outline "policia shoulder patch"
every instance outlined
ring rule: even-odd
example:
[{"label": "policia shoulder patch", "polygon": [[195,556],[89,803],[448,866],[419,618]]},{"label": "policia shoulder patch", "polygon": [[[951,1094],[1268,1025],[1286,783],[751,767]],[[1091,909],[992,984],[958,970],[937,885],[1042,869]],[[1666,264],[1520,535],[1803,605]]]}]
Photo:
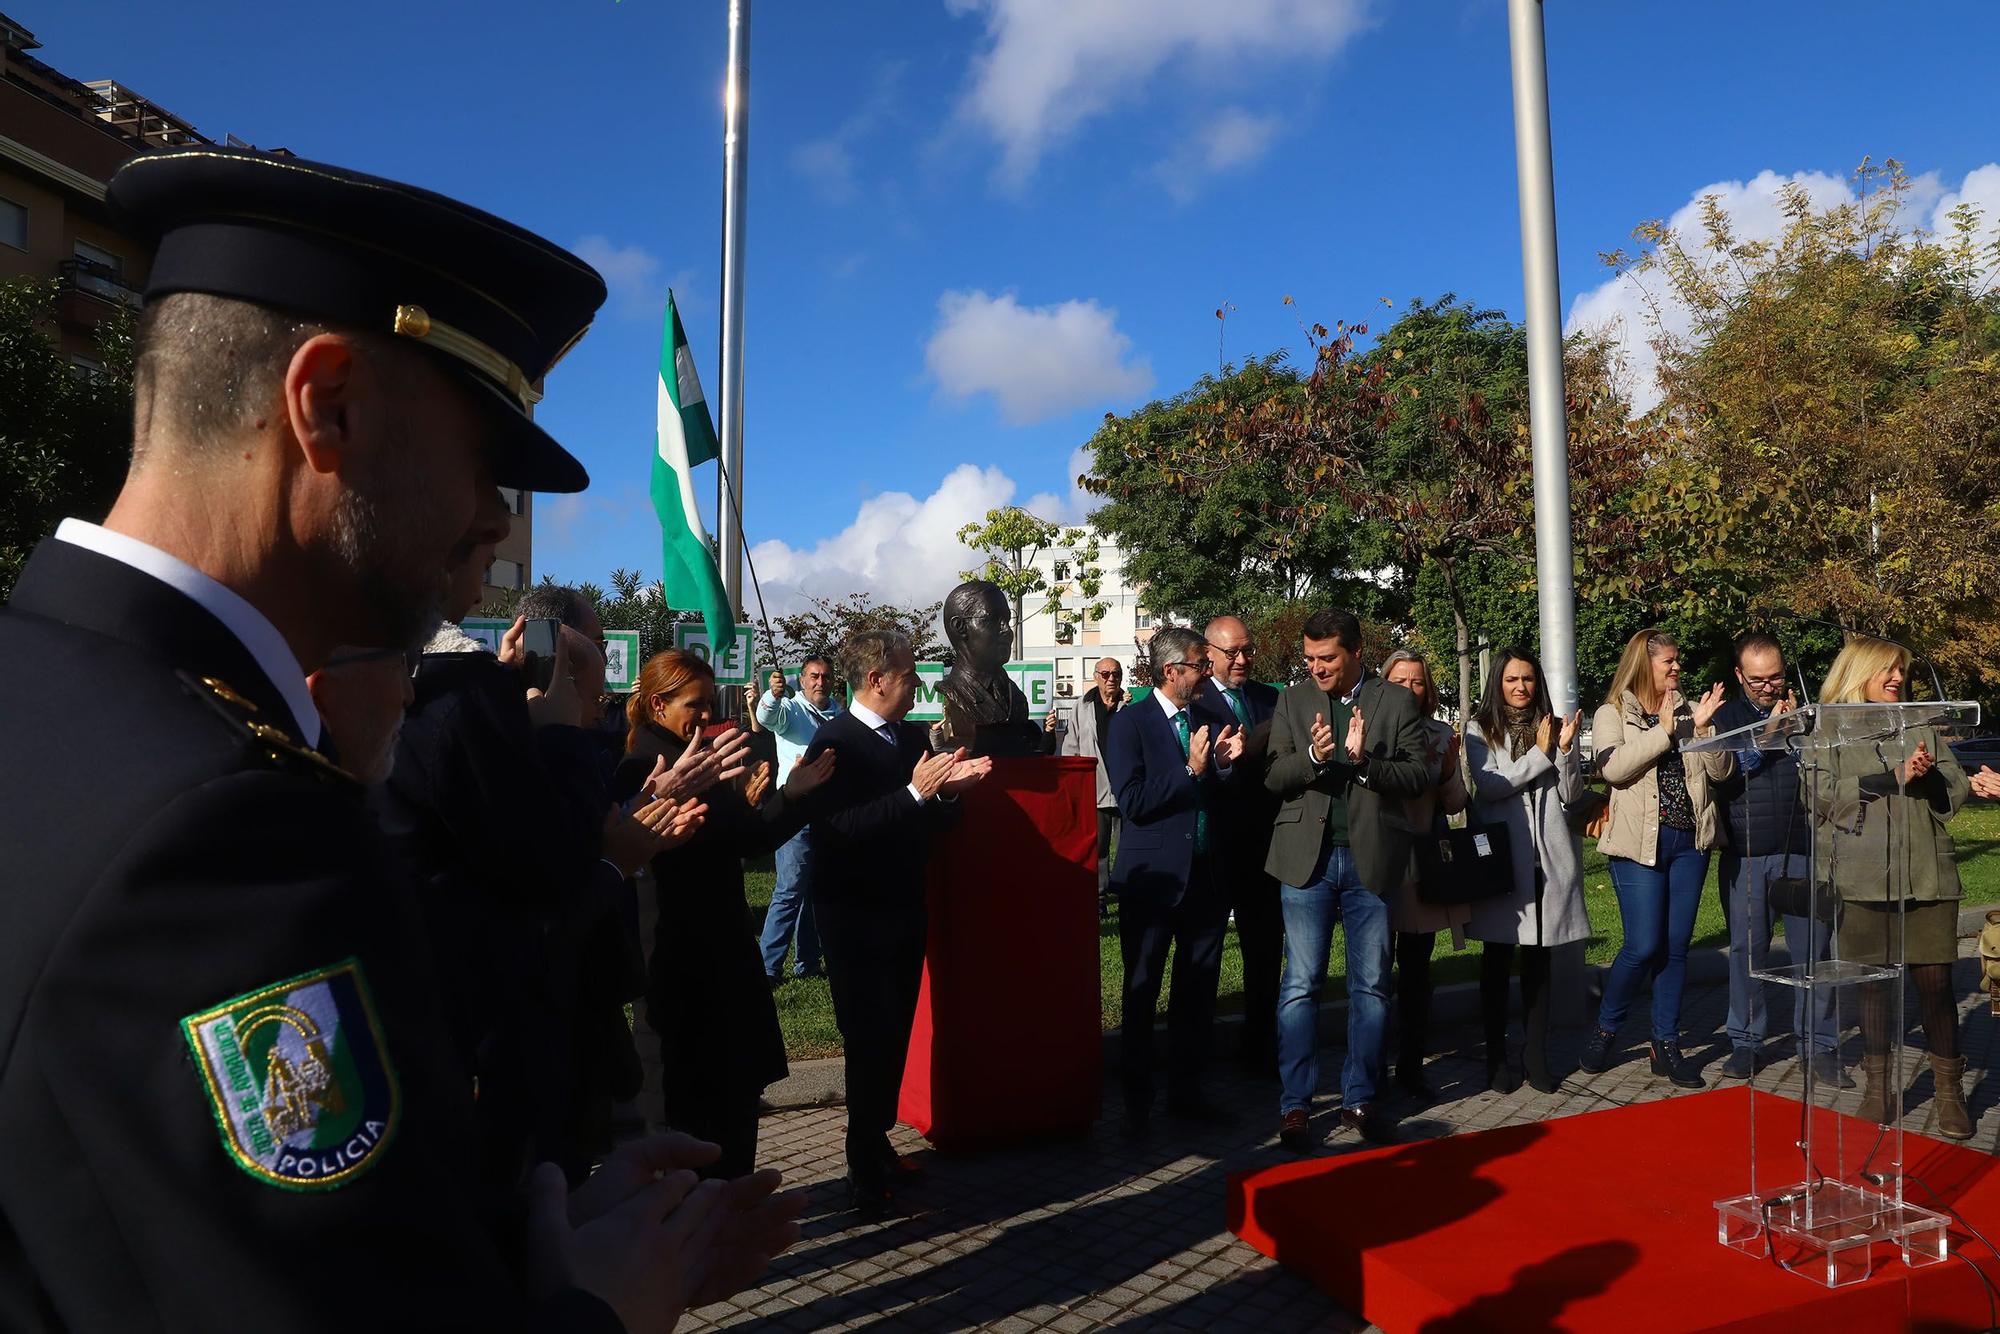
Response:
[{"label": "policia shoulder patch", "polygon": [[292,1190],[325,1190],[345,1185],[373,1165],[388,1147],[399,1122],[400,1098],[381,1028],[358,960],[352,959],[242,995],[180,1021],[228,1154],[246,1173],[271,1184]]}]

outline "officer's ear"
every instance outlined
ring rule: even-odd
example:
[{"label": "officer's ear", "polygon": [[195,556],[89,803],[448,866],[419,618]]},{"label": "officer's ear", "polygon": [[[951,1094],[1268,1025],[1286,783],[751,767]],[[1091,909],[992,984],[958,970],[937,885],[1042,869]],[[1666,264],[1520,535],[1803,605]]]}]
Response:
[{"label": "officer's ear", "polygon": [[293,354],[287,366],[283,384],[284,408],[290,428],[308,468],[319,474],[336,474],[352,462],[360,366],[354,341],[341,333],[321,333],[307,339]]}]

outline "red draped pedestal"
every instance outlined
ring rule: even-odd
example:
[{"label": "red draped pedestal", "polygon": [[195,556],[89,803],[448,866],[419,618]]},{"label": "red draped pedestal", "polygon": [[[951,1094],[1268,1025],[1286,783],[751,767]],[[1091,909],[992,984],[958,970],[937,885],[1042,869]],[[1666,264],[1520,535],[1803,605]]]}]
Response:
[{"label": "red draped pedestal", "polygon": [[899,1104],[899,1117],[941,1148],[985,1146],[1041,1135],[1086,1132],[1097,1117],[1100,1102],[1101,1048],[1094,758],[1044,757],[996,758],[992,775],[965,795],[963,819],[935,846],[929,876],[927,958]]}]

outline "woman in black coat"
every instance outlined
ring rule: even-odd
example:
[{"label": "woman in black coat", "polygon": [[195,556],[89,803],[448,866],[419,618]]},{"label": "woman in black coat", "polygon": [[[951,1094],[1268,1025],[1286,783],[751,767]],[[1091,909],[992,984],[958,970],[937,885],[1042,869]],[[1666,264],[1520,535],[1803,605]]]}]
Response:
[{"label": "woman in black coat", "polygon": [[[726,782],[708,790],[706,823],[687,843],[655,858],[652,865],[658,911],[647,989],[649,1022],[661,1041],[667,1125],[723,1147],[720,1159],[704,1171],[712,1177],[733,1178],[753,1171],[757,1136],[757,1103],[763,1088],[787,1075],[784,1045],[745,897],[742,860],[773,851],[801,828],[807,819],[802,799],[832,771],[827,763],[797,766],[783,791],[771,790],[768,764],[753,772],[743,790]],[[681,650],[667,650],[649,659],[629,701],[628,754],[676,762],[708,723],[715,698],[714,673],[704,661]]]}]

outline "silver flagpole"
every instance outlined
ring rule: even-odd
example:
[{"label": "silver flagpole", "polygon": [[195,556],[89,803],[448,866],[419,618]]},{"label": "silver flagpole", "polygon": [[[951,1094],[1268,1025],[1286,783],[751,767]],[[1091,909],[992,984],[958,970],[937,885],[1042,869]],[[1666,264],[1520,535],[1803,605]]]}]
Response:
[{"label": "silver flagpole", "polygon": [[1553,705],[1565,717],[1578,705],[1573,588],[1572,522],[1566,428],[1559,281],[1542,0],[1509,0],[1510,43],[1528,360],[1541,653]]},{"label": "silver flagpole", "polygon": [[728,35],[728,71],[725,95],[725,159],[718,423],[720,458],[716,506],[721,575],[732,615],[742,615],[743,416],[744,283],[745,201],[747,182],[747,103],[749,88],[749,46],[750,0],[729,0]]}]

